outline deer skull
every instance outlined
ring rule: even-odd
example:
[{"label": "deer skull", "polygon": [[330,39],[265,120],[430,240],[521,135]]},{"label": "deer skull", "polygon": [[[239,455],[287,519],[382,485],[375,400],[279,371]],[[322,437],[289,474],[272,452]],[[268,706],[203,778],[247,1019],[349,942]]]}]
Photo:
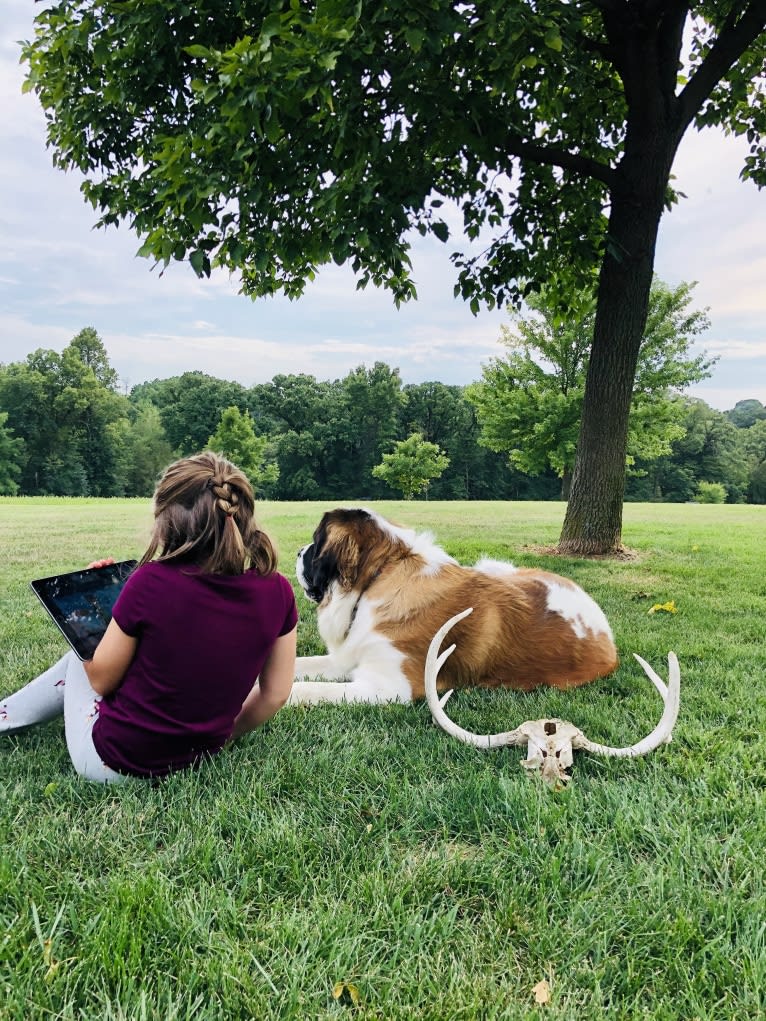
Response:
[{"label": "deer skull", "polygon": [[475,734],[460,727],[447,717],[444,708],[453,691],[449,691],[439,699],[437,692],[437,675],[442,665],[455,649],[454,644],[439,654],[439,650],[446,635],[455,624],[473,611],[469,608],[446,622],[433,637],[430,644],[425,667],[425,695],[434,721],[449,734],[466,743],[485,749],[527,744],[527,757],[521,764],[530,771],[538,771],[544,780],[555,787],[569,782],[569,770],[573,763],[573,750],[583,750],[610,757],[635,757],[647,754],[663,744],[670,742],[680,707],[680,668],[674,652],[668,653],[669,681],[668,686],[639,655],[633,654],[663,698],[664,710],[657,726],[646,738],[630,746],[617,748],[592,742],[572,723],[558,719],[545,719],[525,722],[512,731],[486,735]]}]

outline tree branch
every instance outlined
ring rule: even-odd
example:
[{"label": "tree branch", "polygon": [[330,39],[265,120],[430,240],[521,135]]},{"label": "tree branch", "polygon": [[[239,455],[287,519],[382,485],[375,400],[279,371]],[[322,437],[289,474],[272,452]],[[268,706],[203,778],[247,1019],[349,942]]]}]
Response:
[{"label": "tree branch", "polygon": [[683,40],[684,27],[689,13],[689,0],[676,0],[672,3],[667,3],[667,0],[657,0],[649,5],[649,9],[658,8],[661,4],[663,9],[659,25],[658,48],[659,83],[668,110],[677,109],[676,91],[679,61]]},{"label": "tree branch", "polygon": [[611,189],[616,183],[616,175],[612,168],[599,160],[569,152],[566,150],[525,141],[521,136],[510,134],[505,137],[504,147],[507,155],[529,160],[542,165],[555,166],[598,180]]},{"label": "tree branch", "polygon": [[615,13],[619,13],[624,11],[626,5],[624,0],[590,0],[590,5],[603,12]]},{"label": "tree branch", "polygon": [[[667,0],[645,0],[643,8],[644,16],[648,16],[653,17],[666,10],[668,5]],[[688,8],[688,3],[684,5]]]},{"label": "tree branch", "polygon": [[574,37],[574,41],[584,49],[590,52],[594,53],[613,64],[614,64],[614,50],[610,43],[594,39],[581,32],[577,32]]},{"label": "tree branch", "polygon": [[683,133],[709,97],[716,85],[742,54],[766,27],[766,0],[752,0],[737,21],[735,5],[711,49],[679,96],[679,134]]}]

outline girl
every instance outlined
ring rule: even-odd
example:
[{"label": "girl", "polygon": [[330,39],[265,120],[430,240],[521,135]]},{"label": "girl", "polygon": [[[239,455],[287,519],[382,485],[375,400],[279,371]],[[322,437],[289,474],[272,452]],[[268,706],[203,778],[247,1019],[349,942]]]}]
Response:
[{"label": "girl", "polygon": [[71,652],[21,690],[0,703],[0,731],[10,732],[64,714],[67,747],[77,773],[104,784],[124,781],[128,776],[157,777],[195,764],[273,716],[287,701],[292,685],[295,662],[297,611],[291,584],[276,571],[276,554],[268,537],[255,526],[253,490],[244,473],[222,457],[207,452],[172,463],[159,482],[154,497],[154,527],[149,546],[115,603],[112,619],[91,661],[83,663]]}]

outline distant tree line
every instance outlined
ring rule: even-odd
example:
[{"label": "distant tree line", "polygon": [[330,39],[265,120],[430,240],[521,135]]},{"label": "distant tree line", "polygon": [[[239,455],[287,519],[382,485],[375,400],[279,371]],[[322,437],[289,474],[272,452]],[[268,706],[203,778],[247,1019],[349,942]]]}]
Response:
[{"label": "distant tree line", "polygon": [[[508,453],[485,446],[476,405],[468,399],[469,388],[439,383],[403,384],[398,370],[380,362],[353,370],[340,380],[323,381],[306,374],[282,374],[250,387],[196,371],[135,385],[128,394],[121,393],[118,376],[95,329],[83,329],[61,353],[39,349],[22,361],[0,365],[0,493],[14,495],[149,496],[160,471],[173,459],[213,445],[246,468],[261,497],[279,500],[337,500],[389,498],[416,493],[433,500],[557,499],[561,492],[561,472],[542,464],[533,476],[512,465]],[[682,501],[704,498],[699,484],[718,486],[711,498],[766,503],[766,408],[757,400],[742,401],[731,411],[720,413],[697,399],[677,398],[683,402],[680,428],[661,454],[645,461],[636,456],[628,482],[628,499]],[[422,489],[395,489],[390,456],[421,440],[438,448],[433,454],[442,473]]]},{"label": "distant tree line", "polygon": [[[39,349],[20,362],[0,365],[0,493],[113,496],[149,496],[160,471],[171,459],[200,450],[216,439],[218,446],[229,446],[234,432],[246,433],[228,454],[241,464],[251,455],[248,473],[254,478],[261,497],[288,500],[312,500],[392,497],[398,494],[372,471],[399,441],[416,432],[440,447],[449,459],[449,467],[431,484],[428,494],[433,499],[548,499],[559,489],[554,474],[533,479],[511,468],[506,457],[478,445],[479,427],[474,409],[463,397],[463,388],[437,382],[404,386],[397,370],[379,362],[369,369],[361,366],[337,381],[320,381],[306,374],[277,375],[269,382],[250,387],[195,371],[138,384],[126,395],[119,392],[119,381],[96,330],[82,330],[61,353]],[[247,448],[248,430],[258,449]]]}]

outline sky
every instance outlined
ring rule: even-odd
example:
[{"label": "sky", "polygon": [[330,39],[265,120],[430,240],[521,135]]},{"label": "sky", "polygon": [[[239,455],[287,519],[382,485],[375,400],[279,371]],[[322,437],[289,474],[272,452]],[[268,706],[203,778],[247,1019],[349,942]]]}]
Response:
[{"label": "sky", "polygon": [[[382,361],[399,369],[404,384],[433,380],[462,385],[481,378],[482,365],[504,351],[498,340],[509,315],[503,310],[482,311],[476,318],[452,293],[456,275],[448,257],[451,245],[417,237],[412,254],[418,299],[396,310],[389,292],[372,288],[356,292],[354,274],[342,267],[325,267],[297,302],[280,297],[253,300],[238,293],[236,280],[221,272],[199,281],[187,264],[172,264],[161,276],[149,260],[135,257],[140,241],[126,226],[94,231],[95,213],[79,194],[80,177],[55,169],[45,145],[44,115],[34,94],[23,95],[19,40],[31,38],[35,5],[28,0],[2,0],[0,11],[0,104],[3,142],[0,151],[0,362],[20,361],[37,348],[62,350],[83,327],[95,327],[126,390],[142,381],[198,370],[248,385],[269,380],[278,373],[308,373],[319,379],[338,379],[359,365]],[[687,196],[661,223],[655,271],[669,285],[694,280],[693,307],[708,308],[712,326],[697,346],[720,358],[711,377],[688,391],[722,411],[749,397],[766,404],[766,192],[738,179],[746,145],[711,130],[687,133],[674,168],[677,188]]]}]

